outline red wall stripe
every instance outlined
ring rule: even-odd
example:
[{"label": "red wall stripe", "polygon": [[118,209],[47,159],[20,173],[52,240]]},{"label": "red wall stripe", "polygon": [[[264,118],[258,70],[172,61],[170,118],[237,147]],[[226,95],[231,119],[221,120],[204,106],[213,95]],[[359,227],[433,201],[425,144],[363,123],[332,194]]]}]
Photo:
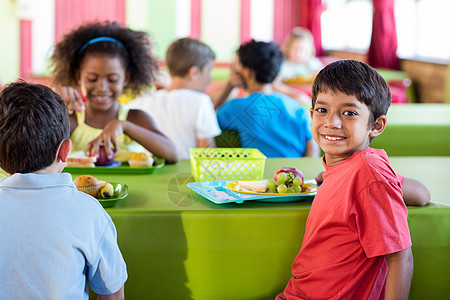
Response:
[{"label": "red wall stripe", "polygon": [[240,27],[240,40],[241,44],[242,44],[248,41],[251,37],[251,27],[250,23],[251,15],[251,0],[241,0],[241,6]]},{"label": "red wall stripe", "polygon": [[201,37],[201,26],[202,6],[202,1],[200,0],[191,0],[191,6],[190,33],[190,37],[200,39]]},{"label": "red wall stripe", "polygon": [[20,23],[20,77],[26,81],[32,74],[32,21],[28,20],[21,20]]},{"label": "red wall stripe", "polygon": [[125,9],[126,5],[126,0],[113,0],[115,1],[107,0],[55,0],[55,41],[58,42],[62,37],[66,33],[72,29],[77,27],[83,23],[96,20],[102,21],[107,20],[116,21],[122,24],[125,24],[125,19],[126,13]]},{"label": "red wall stripe", "polygon": [[300,10],[302,1],[296,0],[274,0],[274,41],[280,44],[282,43],[285,37],[289,34],[293,27],[300,26],[300,22],[301,14]]}]

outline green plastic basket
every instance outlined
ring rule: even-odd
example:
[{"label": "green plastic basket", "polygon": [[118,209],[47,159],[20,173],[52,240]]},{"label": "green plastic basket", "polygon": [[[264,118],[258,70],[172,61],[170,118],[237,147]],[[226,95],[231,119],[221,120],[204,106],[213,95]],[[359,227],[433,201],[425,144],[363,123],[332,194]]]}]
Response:
[{"label": "green plastic basket", "polygon": [[190,151],[190,160],[192,173],[196,181],[227,180],[263,179],[266,157],[257,149],[235,148],[192,148]]}]

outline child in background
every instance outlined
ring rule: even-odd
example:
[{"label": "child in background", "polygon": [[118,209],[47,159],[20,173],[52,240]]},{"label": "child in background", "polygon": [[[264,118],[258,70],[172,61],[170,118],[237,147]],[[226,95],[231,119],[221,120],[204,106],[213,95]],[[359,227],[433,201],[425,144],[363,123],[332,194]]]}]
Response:
[{"label": "child in background", "polygon": [[274,88],[277,91],[285,93],[301,103],[310,104],[310,96],[303,90],[299,88],[295,88],[284,84],[284,80],[289,80],[293,83],[298,84],[310,84],[317,73],[323,68],[323,64],[315,55],[314,39],[310,31],[306,28],[294,27],[290,35],[286,37],[283,43],[282,50],[286,60],[283,61],[279,75],[275,81]]},{"label": "child in background", "polygon": [[313,77],[324,67],[323,63],[315,56],[314,38],[309,30],[305,28],[295,27],[290,34],[285,40],[282,47],[282,50],[285,56],[285,59],[282,64],[279,76],[283,79],[298,77],[303,77],[308,82],[312,82]]},{"label": "child in background", "polygon": [[[56,46],[52,57],[54,82],[58,86],[73,87],[59,90],[67,103],[70,120],[70,131],[73,144],[73,152],[83,150],[90,156],[98,156],[100,146],[104,145],[106,154],[110,159],[115,153],[115,159],[122,162],[127,161],[132,152],[143,152],[147,150],[155,155],[166,159],[170,164],[178,161],[173,143],[158,130],[150,116],[141,110],[129,110],[127,106],[118,103],[118,99],[124,92],[131,92],[137,94],[151,85],[155,77],[155,73],[157,69],[156,60],[152,52],[150,37],[144,32],[134,31],[114,22],[97,23],[83,25],[66,35]],[[85,108],[81,99],[73,88],[80,88],[83,95],[87,100]]]},{"label": "child in background", "polygon": [[170,45],[166,53],[166,61],[171,77],[171,82],[169,88],[145,93],[138,98],[128,103],[129,107],[143,110],[151,116],[160,130],[175,143],[178,159],[189,159],[189,148],[203,148],[215,146],[214,137],[221,133],[214,108],[210,97],[204,93],[211,80],[211,72],[214,62],[215,56],[212,50],[205,44],[197,40],[189,38],[183,38],[177,40]]},{"label": "child in background", "polygon": [[20,82],[10,84],[0,94],[0,167],[10,175],[0,179],[0,273],[0,287],[2,298],[7,299],[89,299],[88,284],[93,291],[99,295],[99,299],[124,299],[124,284],[127,278],[126,266],[117,244],[116,229],[110,217],[95,198],[77,190],[69,173],[62,173],[71,145],[69,138],[69,119],[66,106],[60,96],[45,86]]},{"label": "child in background", "polygon": [[253,40],[245,44],[241,45],[237,52],[232,68],[232,72],[236,73],[249,93],[248,97],[232,99],[223,104],[217,111],[218,120],[222,130],[237,130],[241,146],[245,148],[257,148],[268,157],[286,157],[319,156],[319,150],[311,135],[310,119],[302,105],[285,95],[272,91],[272,83],[278,74],[283,58],[283,54],[275,43],[258,42]]},{"label": "child in background", "polygon": [[[275,299],[408,299],[413,270],[413,260],[410,235],[407,220],[407,211],[402,196],[402,183],[407,181],[392,169],[384,150],[369,148],[371,140],[382,133],[385,128],[387,120],[386,116],[391,100],[390,90],[386,82],[374,69],[363,63],[351,60],[333,62],[320,71],[313,83],[311,116],[313,137],[324,152],[323,163],[325,170],[322,183],[312,204],[308,217],[301,249],[294,261],[292,268],[293,275],[283,293],[279,294]],[[415,190],[415,186],[410,185],[404,188]]]}]

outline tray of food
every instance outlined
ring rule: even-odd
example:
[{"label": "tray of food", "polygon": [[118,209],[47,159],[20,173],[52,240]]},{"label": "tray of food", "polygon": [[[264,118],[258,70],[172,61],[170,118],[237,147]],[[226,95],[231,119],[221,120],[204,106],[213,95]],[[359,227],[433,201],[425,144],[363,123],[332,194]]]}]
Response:
[{"label": "tray of food", "polygon": [[293,168],[282,168],[276,171],[273,179],[245,180],[234,181],[230,180],[224,180],[200,182],[193,182],[186,184],[190,189],[212,202],[217,204],[232,203],[241,203],[252,200],[268,202],[287,202],[298,201],[308,199],[313,199],[317,192],[318,187],[314,179],[304,180],[303,176],[300,170]]},{"label": "tray of food", "polygon": [[123,163],[113,160],[104,159],[100,153],[99,159],[93,156],[89,157],[82,151],[80,152],[76,152],[68,156],[66,167],[64,169],[65,172],[74,173],[87,173],[96,174],[100,173],[117,174],[145,174],[152,173],[165,165],[165,159],[154,156],[143,152],[141,153],[130,153],[128,161]]}]

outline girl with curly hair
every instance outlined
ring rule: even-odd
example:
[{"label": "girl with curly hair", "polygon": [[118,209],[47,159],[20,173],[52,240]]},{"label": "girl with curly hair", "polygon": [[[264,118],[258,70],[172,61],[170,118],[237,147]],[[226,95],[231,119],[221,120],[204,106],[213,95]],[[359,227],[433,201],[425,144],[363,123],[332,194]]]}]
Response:
[{"label": "girl with curly hair", "polygon": [[[152,118],[146,113],[140,110],[128,109],[126,105],[119,104],[118,99],[123,93],[137,95],[153,84],[158,71],[157,62],[152,50],[152,42],[149,35],[144,32],[132,30],[117,23],[108,21],[84,24],[65,35],[61,41],[56,44],[54,53],[52,57],[52,67],[53,83],[65,101],[68,108],[70,120],[70,131],[72,143],[72,152],[83,150],[90,156],[99,156],[100,146],[104,146],[106,154],[110,159],[114,154],[115,160],[123,162],[127,160],[131,152],[144,152],[148,150],[156,156],[164,158],[170,163],[177,162],[177,157],[174,144],[158,130]],[[84,105],[81,95],[85,98],[86,102]]]}]

